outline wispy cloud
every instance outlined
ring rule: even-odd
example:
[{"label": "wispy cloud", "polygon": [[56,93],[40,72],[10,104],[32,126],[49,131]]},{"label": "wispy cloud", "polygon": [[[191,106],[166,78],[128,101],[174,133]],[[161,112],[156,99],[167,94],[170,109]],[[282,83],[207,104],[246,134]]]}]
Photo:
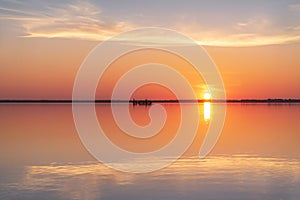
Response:
[{"label": "wispy cloud", "polygon": [[300,13],[300,3],[298,4],[293,4],[289,5],[289,8],[291,11]]},{"label": "wispy cloud", "polygon": [[199,25],[183,23],[175,26],[176,27],[183,32],[189,35],[201,45],[214,46],[257,46],[277,44],[283,44],[295,42],[300,42],[300,30],[298,25],[292,25],[285,27],[280,26],[276,25],[273,21],[266,16],[256,16],[243,21],[239,21],[233,22],[228,26],[226,28],[222,27],[207,28],[199,26]]},{"label": "wispy cloud", "polygon": [[[138,17],[134,14],[130,13],[133,17],[128,17],[122,21],[120,18],[114,18],[114,15],[106,16],[99,6],[86,1],[81,1],[69,3],[56,4],[45,6],[45,2],[33,7],[23,2],[15,0],[7,0],[7,4],[0,5],[0,19],[5,20],[9,20],[17,23],[22,27],[24,32],[20,33],[20,37],[65,38],[70,38],[101,41],[119,33],[125,31],[143,26],[162,26],[163,23],[152,21],[142,14]],[[254,46],[276,44],[282,44],[296,42],[300,42],[300,21],[294,19],[294,22],[287,22],[278,25],[273,16],[267,15],[258,15],[254,13],[252,17],[250,17],[228,22],[224,25],[221,23],[209,26],[202,21],[197,21],[193,22],[190,17],[184,17],[182,21],[167,25],[162,27],[174,29],[181,32],[191,37],[201,45],[216,46]],[[286,12],[290,12],[294,15],[300,14],[300,4],[287,5]],[[142,22],[147,20],[147,24]],[[210,23],[209,19],[206,23]]]},{"label": "wispy cloud", "polygon": [[132,28],[132,26],[129,22],[123,21],[112,21],[104,20],[101,9],[88,2],[77,2],[75,3],[71,3],[58,6],[47,6],[41,11],[33,11],[0,7],[0,10],[5,11],[1,16],[1,20],[13,20],[20,23],[21,26],[25,29],[25,33],[20,37],[33,37],[56,38],[76,38],[88,40],[103,40],[115,34]]}]

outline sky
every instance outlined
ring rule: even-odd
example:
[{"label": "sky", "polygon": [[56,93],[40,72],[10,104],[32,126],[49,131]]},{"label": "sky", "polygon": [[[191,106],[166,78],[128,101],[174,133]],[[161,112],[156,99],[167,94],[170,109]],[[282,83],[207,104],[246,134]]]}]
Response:
[{"label": "sky", "polygon": [[300,98],[300,1],[277,0],[263,1],[218,1],[174,0],[152,1],[140,0],[124,1],[33,1],[1,0],[0,6],[0,99],[70,99],[76,74],[81,64],[90,51],[100,42],[122,32],[144,27],[159,27],[173,29],[190,37],[205,48],[217,66],[222,76],[228,98],[234,99],[247,98]]}]

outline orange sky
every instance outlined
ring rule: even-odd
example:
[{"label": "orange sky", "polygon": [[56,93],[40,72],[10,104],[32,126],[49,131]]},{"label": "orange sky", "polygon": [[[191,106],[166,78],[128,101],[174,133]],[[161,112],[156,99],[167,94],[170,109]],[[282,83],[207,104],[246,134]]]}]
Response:
[{"label": "orange sky", "polygon": [[[66,99],[71,98],[73,84],[77,71],[88,52],[98,43],[79,40],[26,38],[17,38],[9,41],[1,41],[1,45],[5,48],[0,48],[0,91],[1,89],[0,99],[7,99]],[[208,52],[217,65],[222,75],[226,89],[228,99],[229,98],[300,98],[300,93],[299,89],[300,81],[300,44],[287,44],[283,45],[275,45],[255,47],[204,47]]]}]

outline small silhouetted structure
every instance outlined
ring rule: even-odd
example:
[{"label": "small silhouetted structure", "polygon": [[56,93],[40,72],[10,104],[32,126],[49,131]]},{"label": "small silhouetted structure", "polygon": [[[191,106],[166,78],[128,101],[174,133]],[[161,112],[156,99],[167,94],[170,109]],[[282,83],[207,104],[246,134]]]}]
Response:
[{"label": "small silhouetted structure", "polygon": [[148,106],[152,104],[152,101],[150,100],[144,99],[146,100],[137,100],[133,99],[132,102],[133,106],[138,105],[143,105]]}]

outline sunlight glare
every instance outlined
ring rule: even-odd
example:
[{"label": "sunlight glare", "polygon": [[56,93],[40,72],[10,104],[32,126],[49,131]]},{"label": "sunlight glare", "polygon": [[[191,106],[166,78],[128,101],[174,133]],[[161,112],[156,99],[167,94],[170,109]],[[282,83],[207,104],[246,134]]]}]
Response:
[{"label": "sunlight glare", "polygon": [[211,94],[209,93],[205,93],[204,96],[205,101],[206,100],[210,100],[211,98]]}]

